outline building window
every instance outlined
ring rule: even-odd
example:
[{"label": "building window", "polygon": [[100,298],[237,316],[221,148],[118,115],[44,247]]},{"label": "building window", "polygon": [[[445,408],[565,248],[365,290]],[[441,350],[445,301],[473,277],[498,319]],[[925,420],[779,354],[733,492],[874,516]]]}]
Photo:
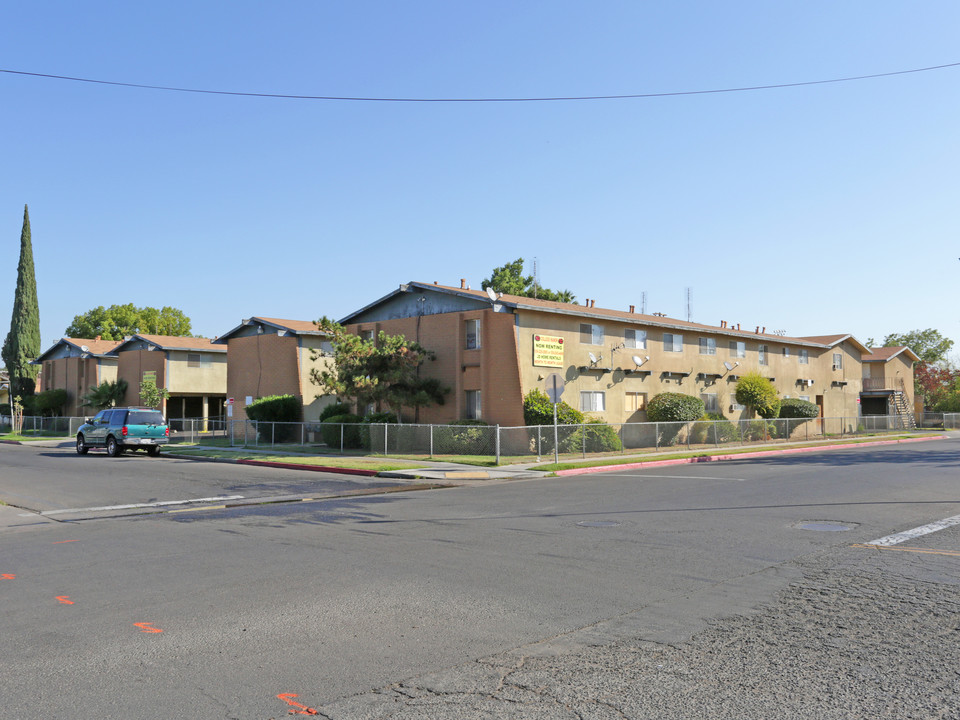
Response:
[{"label": "building window", "polygon": [[745,346],[745,342],[739,341],[730,341],[729,344],[730,352],[730,356],[736,358],[741,358],[745,357],[746,353]]},{"label": "building window", "polygon": [[580,394],[580,410],[584,412],[605,412],[605,393],[601,391],[582,391]]},{"label": "building window", "polygon": [[188,368],[211,368],[212,362],[209,356],[205,356],[201,353],[188,353],[187,358],[187,364]]},{"label": "building window", "polygon": [[465,320],[465,349],[476,349],[480,347],[480,319]]},{"label": "building window", "polygon": [[730,410],[732,412],[739,412],[745,410],[745,406],[737,402],[737,401],[734,395],[731,399]]},{"label": "building window", "polygon": [[843,358],[842,353],[833,353],[833,370],[841,370],[843,367]]},{"label": "building window", "polygon": [[799,398],[801,400],[809,402],[810,400],[810,396],[808,395],[800,395]]},{"label": "building window", "polygon": [[809,354],[808,350],[804,349],[800,349],[798,352],[798,360],[799,364],[809,364]]},{"label": "building window", "polygon": [[682,352],[683,348],[683,336],[678,334],[664,333],[663,338],[664,351],[669,352]]},{"label": "building window", "polygon": [[628,413],[632,413],[645,410],[646,406],[646,393],[638,392],[627,392],[625,395],[625,411]]},{"label": "building window", "polygon": [[647,345],[647,334],[645,330],[626,329],[624,333],[625,341],[625,347],[636,349],[646,349]]},{"label": "building window", "polygon": [[372,341],[374,338],[374,334],[373,330],[361,330],[359,333],[360,338],[365,341]]},{"label": "building window", "polygon": [[705,413],[719,413],[718,398],[717,393],[702,393],[700,396],[705,406]]},{"label": "building window", "polygon": [[580,340],[581,344],[600,345],[604,345],[604,328],[600,325],[588,324],[582,323],[580,326]]},{"label": "building window", "polygon": [[702,355],[716,355],[716,340],[713,338],[701,338],[699,340],[699,353]]},{"label": "building window", "polygon": [[790,357],[790,351],[789,347],[785,347],[783,348],[782,349],[782,356],[786,358]]},{"label": "building window", "polygon": [[465,393],[465,416],[467,419],[476,420],[481,418],[481,390],[467,390]]},{"label": "building window", "polygon": [[768,364],[768,346],[764,344],[760,344],[758,348],[758,359],[759,365],[764,365],[764,366]]}]

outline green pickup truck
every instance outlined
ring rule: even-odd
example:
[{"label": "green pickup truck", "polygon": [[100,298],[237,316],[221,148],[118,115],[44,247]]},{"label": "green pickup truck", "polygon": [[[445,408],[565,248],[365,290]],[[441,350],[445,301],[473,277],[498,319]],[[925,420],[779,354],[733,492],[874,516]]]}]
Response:
[{"label": "green pickup truck", "polygon": [[89,418],[79,429],[76,438],[76,450],[78,454],[86,454],[90,448],[105,448],[108,455],[114,457],[121,455],[127,450],[144,450],[151,456],[158,456],[161,446],[169,442],[169,428],[160,411],[148,408],[111,408],[100,411],[94,418]]}]

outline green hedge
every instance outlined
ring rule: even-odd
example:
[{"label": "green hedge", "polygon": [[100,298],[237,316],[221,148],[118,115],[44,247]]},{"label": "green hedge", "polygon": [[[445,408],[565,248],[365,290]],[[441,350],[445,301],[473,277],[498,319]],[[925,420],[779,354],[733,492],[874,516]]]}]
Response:
[{"label": "green hedge", "polygon": [[321,424],[321,438],[328,447],[337,449],[341,448],[341,436],[344,449],[357,449],[369,447],[369,427],[364,425],[362,417],[351,414],[345,414],[327,417]]},{"label": "green hedge", "polygon": [[779,418],[800,418],[811,419],[819,416],[819,409],[817,405],[808,401],[796,398],[788,398],[782,400],[779,412]]},{"label": "green hedge", "polygon": [[695,423],[691,431],[692,435],[691,439],[694,444],[715,443],[729,443],[739,440],[739,431],[736,425],[719,413],[707,413]]},{"label": "green hedge", "polygon": [[257,426],[261,441],[287,442],[295,438],[300,429],[293,423],[300,423],[302,419],[302,401],[293,395],[276,395],[259,398],[246,407],[246,414],[249,419],[262,423],[269,423]]}]

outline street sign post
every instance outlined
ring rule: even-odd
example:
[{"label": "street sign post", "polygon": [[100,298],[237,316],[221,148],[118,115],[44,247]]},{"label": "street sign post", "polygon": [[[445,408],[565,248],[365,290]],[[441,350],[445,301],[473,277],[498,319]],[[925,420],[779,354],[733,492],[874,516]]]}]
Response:
[{"label": "street sign post", "polygon": [[545,380],[546,393],[548,397],[553,405],[554,437],[555,464],[559,463],[558,437],[557,416],[557,405],[564,390],[564,381],[559,373],[553,372]]}]

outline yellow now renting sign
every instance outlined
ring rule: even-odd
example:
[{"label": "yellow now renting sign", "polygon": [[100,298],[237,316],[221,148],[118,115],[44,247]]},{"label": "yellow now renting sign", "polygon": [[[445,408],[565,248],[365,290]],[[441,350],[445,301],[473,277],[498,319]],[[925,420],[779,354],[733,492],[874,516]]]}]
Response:
[{"label": "yellow now renting sign", "polygon": [[563,357],[564,341],[562,337],[536,334],[533,337],[533,365],[545,367],[563,367]]}]

